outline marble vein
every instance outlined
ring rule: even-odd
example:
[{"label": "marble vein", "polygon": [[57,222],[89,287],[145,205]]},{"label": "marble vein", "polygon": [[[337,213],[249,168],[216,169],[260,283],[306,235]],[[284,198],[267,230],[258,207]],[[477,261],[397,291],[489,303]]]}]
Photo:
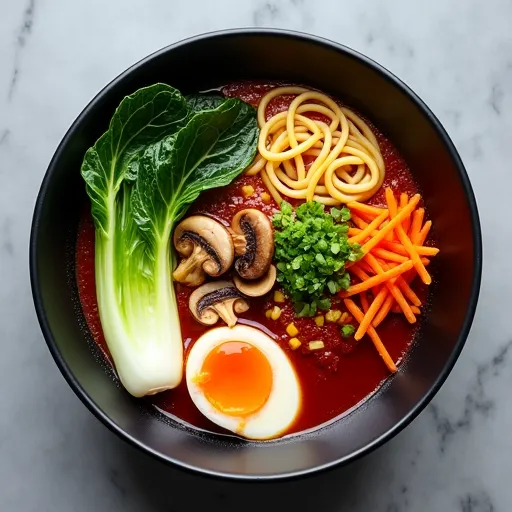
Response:
[{"label": "marble vein", "polygon": [[492,108],[497,115],[501,115],[502,104],[504,96],[504,92],[500,84],[493,84],[491,91],[490,100],[490,104]]},{"label": "marble vein", "polygon": [[6,129],[3,130],[0,135],[0,147],[7,143],[8,140],[10,136],[10,130],[6,128]]},{"label": "marble vein", "polygon": [[476,493],[469,493],[464,496],[460,498],[459,503],[461,512],[496,512],[493,502],[489,494],[483,491]]},{"label": "marble vein", "polygon": [[260,7],[256,8],[253,14],[253,26],[260,26],[269,25],[276,21],[279,17],[281,12],[279,7],[277,4],[266,2]]},{"label": "marble vein", "polygon": [[13,68],[8,93],[8,100],[10,101],[14,94],[19,78],[22,52],[31,34],[34,22],[35,6],[35,0],[29,0],[23,15],[22,22],[17,35],[15,48]]},{"label": "marble vein", "polygon": [[464,399],[464,408],[462,414],[456,418],[451,418],[449,414],[444,412],[439,406],[434,403],[428,406],[434,420],[438,437],[439,449],[441,453],[445,452],[450,441],[455,435],[461,431],[468,431],[473,425],[474,419],[476,415],[480,415],[483,419],[488,419],[495,407],[495,401],[487,392],[487,386],[490,380],[498,378],[507,366],[509,362],[512,345],[512,340],[499,348],[495,354],[488,360],[477,365],[474,378]]}]

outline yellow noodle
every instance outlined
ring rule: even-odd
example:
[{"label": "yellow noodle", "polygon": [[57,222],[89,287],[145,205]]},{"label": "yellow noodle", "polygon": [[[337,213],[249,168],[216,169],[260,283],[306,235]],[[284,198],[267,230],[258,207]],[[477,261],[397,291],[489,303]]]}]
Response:
[{"label": "yellow noodle", "polygon": [[[265,184],[276,201],[280,202],[283,196],[298,199],[315,200],[327,205],[331,205],[368,199],[381,187],[385,174],[385,165],[376,137],[366,122],[348,108],[340,106],[325,94],[301,87],[288,86],[273,89],[262,98],[258,107],[258,122],[260,129],[258,147],[259,155],[245,172],[249,175],[260,173]],[[282,95],[296,95],[287,110],[279,113],[266,120],[266,110],[272,99]],[[306,117],[306,113],[317,113],[329,119],[328,124]],[[314,159],[306,171],[304,156]]]},{"label": "yellow noodle", "polygon": [[282,197],[272,184],[269,179],[265,169],[264,168],[261,172],[262,182],[263,180],[263,182],[278,205],[280,205],[283,199]]}]

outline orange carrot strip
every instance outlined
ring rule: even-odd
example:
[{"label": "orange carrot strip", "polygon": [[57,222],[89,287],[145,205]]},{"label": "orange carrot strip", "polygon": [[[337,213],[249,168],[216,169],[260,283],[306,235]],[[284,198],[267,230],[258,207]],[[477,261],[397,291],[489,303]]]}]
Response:
[{"label": "orange carrot strip", "polygon": [[[384,239],[383,241],[378,244],[378,247],[402,256],[406,256],[409,260],[407,250],[398,242]],[[420,239],[414,246],[419,255],[424,256],[436,256],[439,252],[439,248],[424,246],[421,244],[425,241]],[[359,235],[363,230],[359,228],[349,228],[348,235],[352,237]],[[432,222],[428,220],[429,226],[423,226],[426,231],[425,238],[426,238]],[[371,236],[376,236],[380,231],[374,230],[371,234]],[[385,227],[383,224],[382,228]]]},{"label": "orange carrot strip", "polygon": [[362,292],[360,295],[361,304],[363,309],[363,313],[364,311],[365,315],[369,308],[369,303],[368,299],[367,292]]},{"label": "orange carrot strip", "polygon": [[[401,209],[405,207],[408,203],[408,197],[406,193],[402,193],[400,196],[400,207]],[[402,224],[406,233],[409,233],[409,230],[411,222],[410,216],[404,220]]]},{"label": "orange carrot strip", "polygon": [[413,245],[404,230],[402,226],[397,227],[399,237],[405,247],[409,253],[412,260],[415,268],[423,282],[428,285],[431,284],[432,280],[430,275],[423,264],[419,255],[415,250]]},{"label": "orange carrot strip", "polygon": [[351,221],[359,228],[363,230],[366,226],[367,228],[368,223],[364,220],[358,215],[354,213],[352,214],[351,215]]},{"label": "orange carrot strip", "polygon": [[385,287],[383,286],[373,301],[370,307],[364,316],[354,336],[355,340],[360,340],[364,336],[371,325],[373,319],[379,310],[382,305],[388,294],[388,293]]},{"label": "orange carrot strip", "polygon": [[[396,366],[394,362],[386,349],[377,333],[373,327],[369,327],[367,332],[378,352],[384,361],[387,367],[391,372],[395,373],[397,370]],[[360,323],[362,322],[364,316],[363,313],[351,299],[345,299],[344,302],[346,307],[356,320]]]},{"label": "orange carrot strip", "polygon": [[[391,230],[384,238],[384,240],[391,241],[395,241],[396,239],[394,231],[395,230]],[[389,222],[389,220],[387,220],[381,225],[381,229],[385,227]],[[375,234],[379,233],[376,230]]]},{"label": "orange carrot strip", "polygon": [[[401,276],[407,283],[408,285],[417,275],[417,271],[413,268],[412,270],[405,273]],[[426,266],[430,265],[430,261],[426,258],[421,258],[422,263]],[[395,264],[391,262],[387,264],[390,267],[397,264]]]},{"label": "orange carrot strip", "polygon": [[374,230],[379,228],[382,223],[388,216],[388,210],[385,210],[369,224],[366,225],[359,234],[349,239],[349,243],[359,243],[364,241],[368,237],[369,237]]},{"label": "orange carrot strip", "polygon": [[409,215],[411,214],[420,200],[420,196],[417,194],[413,196],[407,206],[398,213],[395,217],[391,219],[389,223],[378,232],[377,235],[372,238],[362,246],[363,253],[367,253],[374,247],[380,243],[388,233],[389,233],[398,225]]},{"label": "orange carrot strip", "polygon": [[[415,269],[413,269],[400,276],[395,280],[397,286],[403,291],[405,296],[416,306],[421,306],[421,301],[415,293],[410,287],[409,284],[417,274]],[[382,264],[384,271],[390,268],[394,268],[397,264],[393,262]],[[429,260],[422,257],[422,261],[425,266],[429,264]]]},{"label": "orange carrot strip", "polygon": [[345,292],[341,292],[340,296],[345,298],[365,291],[382,284],[391,279],[396,277],[409,270],[413,267],[413,261],[409,260],[379,275],[373,276],[361,283],[349,287]]},{"label": "orange carrot strip", "polygon": [[[385,284],[390,292],[392,294],[400,308],[401,308],[406,318],[410,323],[416,323],[416,318],[407,302],[402,293],[395,284],[396,279],[385,282]],[[365,258],[373,269],[377,275],[382,275],[385,271],[381,265],[377,260],[372,254],[368,254]]]},{"label": "orange carrot strip", "polygon": [[408,260],[409,258],[406,256],[397,254],[397,253],[383,249],[379,247],[375,247],[371,252],[373,254],[377,257],[379,257],[384,260],[397,262],[400,263]]},{"label": "orange carrot strip", "polygon": [[357,212],[357,215],[363,220],[367,223],[370,223],[375,217],[375,215],[366,213],[364,212]]},{"label": "orange carrot strip", "polygon": [[[356,262],[351,264],[347,264],[346,267],[349,271],[353,271],[354,268],[359,268],[359,270],[361,270],[365,273],[369,273],[373,275],[374,273],[372,268],[363,260],[360,260]],[[359,276],[358,277],[362,280],[369,278],[368,274],[364,279]],[[352,272],[356,275],[358,274],[356,272]]]},{"label": "orange carrot strip", "polygon": [[389,294],[377,315],[375,317],[373,323],[373,327],[376,328],[387,316],[392,307],[395,300],[393,296]]},{"label": "orange carrot strip", "polygon": [[378,216],[382,212],[382,208],[380,208],[368,205],[364,203],[357,202],[353,201],[355,202],[351,202],[347,203],[347,205],[350,210],[354,210],[372,215],[373,216]]},{"label": "orange carrot strip", "polygon": [[[418,239],[418,245],[423,245],[428,235],[432,225],[432,221],[427,221],[422,228],[420,232],[417,241]],[[437,250],[436,255],[438,251],[439,253],[439,250]],[[422,253],[424,254],[422,255],[428,255],[426,254]]]},{"label": "orange carrot strip", "polygon": [[[399,264],[396,262],[389,262],[385,263],[388,266],[386,267],[393,268],[395,267]],[[428,266],[430,262],[430,260],[426,258],[421,258],[422,263],[426,266]],[[418,274],[414,271],[416,270],[414,268],[413,270],[409,272],[404,274],[404,277],[410,274],[414,277],[414,276]],[[363,263],[365,262],[360,262]]]},{"label": "orange carrot strip", "polygon": [[370,277],[361,267],[361,262],[358,263],[358,264],[351,267],[350,271],[355,275],[363,282],[369,279]]},{"label": "orange carrot strip", "polygon": [[411,306],[411,308],[415,314],[421,314],[421,309],[420,311],[419,307],[415,306]]},{"label": "orange carrot strip", "polygon": [[[417,307],[421,305],[421,301],[414,291],[410,287],[404,278],[401,275],[396,281],[396,285],[400,288],[403,293],[409,300],[413,305]],[[410,309],[414,312],[412,305]]]},{"label": "orange carrot strip", "polygon": [[[423,282],[428,285],[432,281],[431,277],[422,263],[418,254],[409,238],[405,232],[401,220],[397,225],[396,232],[403,245],[409,254],[419,275]],[[395,198],[391,189],[386,187],[385,195],[391,218],[398,218],[399,214]]]},{"label": "orange carrot strip", "polygon": [[348,231],[348,235],[351,237],[356,236],[360,234],[362,230],[358,228],[349,227]]},{"label": "orange carrot strip", "polygon": [[[399,243],[385,240],[379,243],[379,247],[384,248],[395,253],[408,256],[406,249]],[[413,245],[418,254],[422,256],[433,256],[438,255],[439,249],[434,247],[427,247],[420,244],[416,245]]]},{"label": "orange carrot strip", "polygon": [[411,227],[410,232],[410,237],[413,244],[417,244],[417,238],[421,229],[425,211],[424,208],[418,208],[413,214],[413,218]]}]

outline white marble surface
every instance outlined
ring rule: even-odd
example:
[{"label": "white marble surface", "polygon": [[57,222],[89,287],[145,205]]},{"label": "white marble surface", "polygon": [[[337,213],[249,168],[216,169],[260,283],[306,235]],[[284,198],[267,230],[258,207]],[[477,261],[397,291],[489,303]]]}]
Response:
[{"label": "white marble surface", "polygon": [[[509,188],[512,184],[510,157],[512,126],[512,3],[508,0],[449,0],[429,3],[400,0],[353,2],[302,0],[201,0],[181,2],[169,0],[0,0],[0,511],[5,512],[167,511],[196,510],[249,510],[270,509],[369,512],[440,511],[482,512],[511,511],[512,410],[509,403],[512,383],[512,341],[509,308],[512,285],[510,269],[511,242]],[[402,78],[425,100],[446,126],[461,154],[471,178],[480,208],[485,247],[485,262],[480,303],[468,343],[456,367],[439,394],[415,422],[389,444],[355,464],[308,481],[258,487],[205,481],[164,467],[118,440],[93,418],[65,384],[44,343],[33,310],[28,277],[28,237],[33,204],[47,164],[68,126],[94,94],[126,67],[156,49],[199,32],[242,26],[269,26],[298,29],[340,41],[372,57]],[[320,503],[307,507],[312,495],[320,496]]]}]

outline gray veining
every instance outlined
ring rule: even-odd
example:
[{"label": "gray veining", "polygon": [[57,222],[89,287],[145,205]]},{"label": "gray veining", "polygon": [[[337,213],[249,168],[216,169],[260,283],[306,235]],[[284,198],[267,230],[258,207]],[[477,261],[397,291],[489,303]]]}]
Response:
[{"label": "gray veining", "polygon": [[[512,231],[510,227],[512,104],[512,3],[508,0],[449,0],[442,2],[413,2],[406,0],[343,2],[336,0],[227,0],[184,2],[161,0],[24,0],[1,2],[0,27],[0,338],[2,345],[0,363],[0,512],[149,512],[195,510],[275,510],[349,512],[502,512],[511,511],[512,410],[509,403],[512,386],[512,347],[510,321]],[[276,489],[270,486],[234,485],[203,479],[162,466],[118,440],[92,417],[62,379],[42,338],[32,306],[28,273],[28,241],[33,205],[46,168],[63,134],[93,95],[128,66],[161,47],[200,32],[246,26],[280,27],[308,32],[341,42],[377,60],[413,88],[442,121],[460,152],[475,189],[484,233],[485,262],[480,303],[469,340],[448,381],[425,411],[393,440],[363,460],[304,482],[285,482]]]},{"label": "gray veining", "polygon": [[14,94],[19,77],[20,71],[22,51],[26,44],[32,30],[35,10],[35,0],[29,0],[26,8],[23,14],[22,22],[15,42],[15,48],[14,59],[10,83],[8,93],[8,99],[11,100]]}]

